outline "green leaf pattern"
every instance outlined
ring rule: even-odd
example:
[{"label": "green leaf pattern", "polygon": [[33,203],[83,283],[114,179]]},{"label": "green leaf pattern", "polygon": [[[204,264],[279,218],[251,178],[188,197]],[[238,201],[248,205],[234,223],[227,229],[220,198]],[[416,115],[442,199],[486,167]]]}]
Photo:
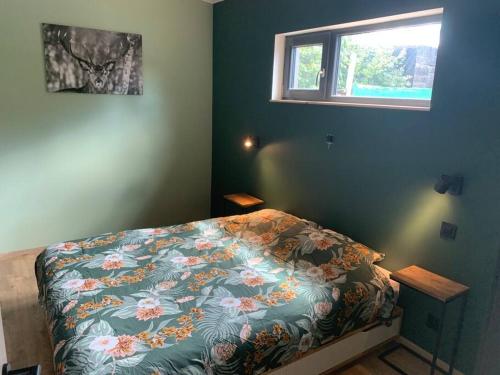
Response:
[{"label": "green leaf pattern", "polygon": [[246,215],[213,219],[168,227],[127,231],[51,245],[37,258],[36,269],[41,304],[45,308],[54,347],[56,374],[179,374],[194,375],[259,374],[298,359],[307,352],[334,338],[381,318],[389,318],[394,304],[392,290],[387,279],[375,270],[371,263],[383,256],[345,236],[280,211],[267,209]]}]

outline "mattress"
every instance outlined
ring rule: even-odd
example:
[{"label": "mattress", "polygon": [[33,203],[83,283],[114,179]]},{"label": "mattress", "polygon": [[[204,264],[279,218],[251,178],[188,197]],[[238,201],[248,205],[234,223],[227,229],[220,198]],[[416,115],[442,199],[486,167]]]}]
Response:
[{"label": "mattress", "polygon": [[380,319],[389,319],[394,305],[394,294],[387,278],[372,265],[378,254],[335,231],[325,230],[313,223],[276,210],[263,210],[251,214],[212,219],[168,227],[125,231],[51,245],[37,258],[36,269],[40,303],[45,309],[54,350],[54,365],[58,374],[182,374],[187,375],[210,374],[260,374],[299,359],[311,350],[345,334]]}]

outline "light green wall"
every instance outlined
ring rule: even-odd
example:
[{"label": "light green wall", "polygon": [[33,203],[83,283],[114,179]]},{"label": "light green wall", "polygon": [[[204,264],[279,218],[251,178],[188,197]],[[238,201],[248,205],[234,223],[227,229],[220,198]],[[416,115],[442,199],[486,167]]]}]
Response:
[{"label": "light green wall", "polygon": [[[212,6],[196,0],[0,0],[0,252],[41,246],[56,241],[129,228],[164,225],[209,217],[211,161],[212,51]],[[50,94],[45,91],[43,56],[40,26],[43,22],[139,33],[143,36],[144,96],[128,96],[65,94]]]}]

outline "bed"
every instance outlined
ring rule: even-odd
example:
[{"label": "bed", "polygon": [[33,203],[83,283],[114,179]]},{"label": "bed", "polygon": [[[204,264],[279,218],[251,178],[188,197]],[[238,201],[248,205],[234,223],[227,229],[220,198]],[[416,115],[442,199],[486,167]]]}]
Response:
[{"label": "bed", "polygon": [[51,245],[38,257],[35,266],[39,291],[39,300],[46,312],[48,327],[54,350],[54,364],[57,374],[179,374],[188,375],[211,374],[262,374],[292,363],[344,336],[380,321],[390,321],[395,304],[393,290],[387,278],[372,265],[384,256],[345,236],[284,212],[267,209],[246,215],[217,218],[169,227],[126,231]]}]

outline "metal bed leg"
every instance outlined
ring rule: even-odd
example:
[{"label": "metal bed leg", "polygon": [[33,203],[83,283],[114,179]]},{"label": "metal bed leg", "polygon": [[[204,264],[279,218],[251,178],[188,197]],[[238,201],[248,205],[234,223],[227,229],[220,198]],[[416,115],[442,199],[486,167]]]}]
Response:
[{"label": "metal bed leg", "polygon": [[[379,355],[379,359],[387,365],[397,372],[402,375],[410,375],[396,365],[390,362],[387,357],[395,351],[401,349],[406,351],[423,362],[431,366],[431,361],[425,358],[416,352],[409,348],[399,343]],[[436,370],[443,374],[447,375],[447,371],[445,371],[439,367],[436,367]]]},{"label": "metal bed leg", "polygon": [[453,348],[452,354],[449,366],[449,375],[452,375],[454,371],[454,366],[456,355],[458,350],[458,346],[460,341],[463,324],[468,296],[464,295],[462,303],[461,309],[457,331],[457,335],[454,343]]},{"label": "metal bed leg", "polygon": [[444,321],[446,313],[446,309],[447,305],[448,304],[444,303],[442,309],[441,316],[439,324],[438,336],[436,342],[434,351],[433,356],[430,375],[434,375],[437,366],[437,362],[439,351],[440,346],[444,327]]}]

